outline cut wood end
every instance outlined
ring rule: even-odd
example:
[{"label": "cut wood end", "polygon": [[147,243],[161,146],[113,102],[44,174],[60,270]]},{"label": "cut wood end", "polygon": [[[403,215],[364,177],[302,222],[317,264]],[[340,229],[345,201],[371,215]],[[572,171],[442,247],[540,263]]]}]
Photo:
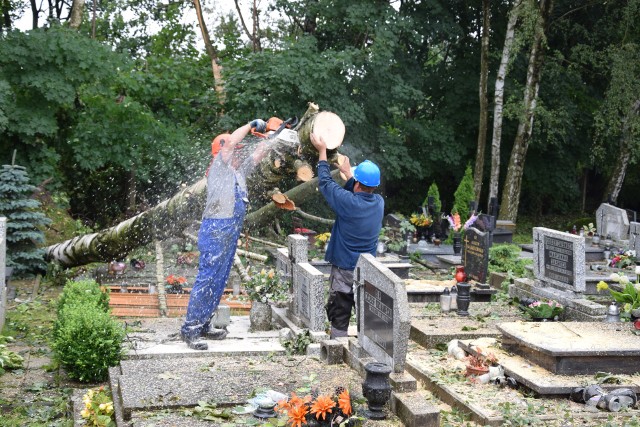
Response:
[{"label": "cut wood end", "polygon": [[277,204],[282,204],[286,202],[287,198],[287,196],[281,193],[276,193],[272,195],[272,200]]},{"label": "cut wood end", "polygon": [[287,210],[292,211],[296,210],[296,207],[294,202],[285,196],[285,202],[281,203],[279,203],[274,200],[274,203],[276,207],[283,210]]},{"label": "cut wood end", "polygon": [[277,169],[279,169],[281,166],[281,160],[279,159],[275,159],[273,163],[274,167]]},{"label": "cut wood end", "polygon": [[313,133],[324,138],[328,150],[337,149],[342,144],[345,133],[345,126],[339,116],[334,113],[326,111],[324,111],[317,114],[314,120],[313,127]]},{"label": "cut wood end", "polygon": [[313,170],[308,164],[297,169],[296,175],[297,175],[298,180],[302,181],[303,182],[307,182],[311,180],[314,176]]}]

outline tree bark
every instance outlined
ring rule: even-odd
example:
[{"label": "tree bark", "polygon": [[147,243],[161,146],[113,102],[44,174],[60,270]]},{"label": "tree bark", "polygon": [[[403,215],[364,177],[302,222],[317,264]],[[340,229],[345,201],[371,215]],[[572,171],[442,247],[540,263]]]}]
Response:
[{"label": "tree bark", "polygon": [[515,30],[521,5],[523,0],[516,0],[510,12],[500,64],[495,83],[494,100],[494,107],[491,162],[490,178],[487,207],[492,198],[498,196],[498,191],[500,171],[500,157],[502,126],[503,122],[504,88],[505,82],[511,51],[515,36]]},{"label": "tree bark", "polygon": [[480,108],[479,117],[479,125],[475,166],[474,173],[474,190],[476,205],[479,205],[479,201],[481,192],[484,173],[484,163],[485,157],[488,109],[487,89],[488,75],[489,26],[489,15],[490,11],[489,4],[489,0],[483,0],[483,16],[482,35],[481,58],[481,67],[479,89],[479,104]]},{"label": "tree bark", "polygon": [[2,6],[1,8],[2,12],[2,16],[0,22],[0,32],[6,30],[6,31],[10,30],[12,26],[11,13],[12,7],[11,9],[11,4],[10,0],[2,0]]},{"label": "tree bark", "polygon": [[543,42],[547,19],[553,4],[552,0],[541,0],[539,4],[539,21],[530,52],[526,83],[523,100],[524,113],[520,120],[511,155],[508,169],[503,190],[503,194],[499,217],[501,219],[516,222],[518,211],[522,179],[528,146],[530,142],[532,133],[539,87],[540,77],[543,61]]},{"label": "tree bark", "polygon": [[[79,236],[61,243],[51,245],[45,249],[47,259],[58,263],[65,268],[96,262],[104,262],[124,258],[131,250],[149,243],[154,239],[160,239],[177,235],[199,218],[203,210],[206,197],[206,179],[203,178],[158,205],[120,223],[114,227],[84,236]],[[271,190],[269,186],[280,183],[272,179],[278,175],[284,183],[296,171],[287,167],[271,168],[273,156],[269,155],[263,159],[256,172],[249,177],[248,184],[251,201],[264,200],[262,195],[268,195]],[[283,164],[293,165],[298,154],[307,150],[311,144],[309,139],[298,133],[301,142],[276,137],[275,145],[270,154],[276,153],[282,157]],[[282,211],[272,202],[268,202],[257,210],[248,214],[245,219],[245,226],[255,227],[263,225],[277,216]],[[300,204],[317,194],[317,177],[291,189],[284,194],[296,204]],[[308,121],[312,122],[317,112],[309,114]],[[338,170],[334,170],[331,175],[338,176]],[[264,171],[274,174],[270,179]],[[316,154],[314,162],[318,159]]]},{"label": "tree bark", "polygon": [[627,116],[623,119],[622,126],[622,130],[620,140],[620,148],[613,172],[607,186],[606,194],[611,195],[611,200],[616,203],[623,184],[626,173],[631,157],[632,150],[631,146],[633,142],[633,135],[630,124],[633,120],[633,116],[638,116],[640,113],[640,100],[636,100],[631,107]]},{"label": "tree bark", "polygon": [[197,16],[198,21],[201,31],[206,51],[211,61],[215,87],[220,105],[224,104],[224,93],[222,75],[220,66],[218,63],[219,60],[217,51],[211,42],[210,39],[208,30],[204,21],[200,0],[193,0],[193,2]]},{"label": "tree bark", "polygon": [[85,0],[73,0],[70,15],[70,19],[69,24],[70,28],[78,30],[77,29],[81,26],[82,20],[85,4]]}]

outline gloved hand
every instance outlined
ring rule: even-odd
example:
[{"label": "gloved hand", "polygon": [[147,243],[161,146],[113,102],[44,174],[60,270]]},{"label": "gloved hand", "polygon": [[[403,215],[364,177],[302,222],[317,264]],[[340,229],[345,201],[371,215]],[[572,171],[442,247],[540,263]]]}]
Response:
[{"label": "gloved hand", "polygon": [[260,119],[255,119],[249,123],[251,128],[256,130],[256,132],[263,133],[266,131],[266,122]]}]

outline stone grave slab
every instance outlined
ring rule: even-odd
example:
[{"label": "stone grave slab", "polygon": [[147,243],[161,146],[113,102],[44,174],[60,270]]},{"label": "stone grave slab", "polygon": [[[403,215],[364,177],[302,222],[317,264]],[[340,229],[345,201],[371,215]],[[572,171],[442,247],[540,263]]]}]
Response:
[{"label": "stone grave slab", "polygon": [[593,322],[604,320],[607,311],[607,307],[570,291],[566,291],[547,286],[542,281],[523,278],[515,280],[513,284],[509,285],[508,295],[512,298],[516,297],[520,298],[554,300],[565,306],[565,320]]},{"label": "stone grave slab", "polygon": [[405,286],[403,281],[383,264],[370,254],[362,254],[359,259],[355,271],[355,279],[357,288],[356,303],[359,329],[358,338],[359,343],[366,352],[380,362],[391,366],[394,372],[403,373],[406,356],[410,330],[410,313]]},{"label": "stone grave slab", "polygon": [[325,286],[324,274],[308,263],[298,263],[293,265],[293,287],[297,310],[296,315],[307,329],[316,332],[321,332],[325,330],[326,317],[324,292]]},{"label": "stone grave slab", "polygon": [[[499,387],[493,384],[481,384],[464,379],[456,380],[453,373],[464,371],[464,363],[451,357],[435,357],[432,350],[413,348],[407,357],[407,371],[422,383],[425,389],[437,395],[440,400],[468,414],[477,425],[488,426],[504,426],[506,421],[500,408],[505,403],[513,404],[518,394],[508,387]],[[614,413],[602,411],[595,411],[583,404],[571,402],[568,398],[568,394],[573,388],[594,382],[592,376],[558,376],[531,364],[519,356],[510,355],[498,348],[492,346],[485,349],[497,355],[499,361],[505,368],[505,373],[516,379],[518,383],[547,396],[543,399],[533,399],[528,402],[539,405],[538,409],[529,414],[533,419],[530,425],[557,425],[553,422],[571,417],[574,425],[601,426],[608,420],[618,426],[640,413],[637,409]],[[478,339],[460,341],[459,345],[473,353],[468,347],[480,341]],[[640,379],[636,377],[635,381],[631,378],[623,378],[624,386],[630,385],[634,387]],[[550,389],[551,386],[561,393],[541,393],[537,390]],[[517,372],[523,373],[526,377],[521,377],[509,369],[516,364]],[[617,388],[621,385],[604,385],[605,389]],[[538,383],[543,388],[535,388]],[[530,378],[533,382],[527,382]]]},{"label": "stone grave slab", "polygon": [[563,289],[579,292],[585,292],[585,242],[583,237],[542,227],[533,227],[534,251],[534,261],[533,265],[534,275],[537,279]]},{"label": "stone grave slab", "polygon": [[597,233],[603,237],[610,235],[613,240],[627,240],[629,233],[629,221],[626,210],[614,206],[607,203],[602,203],[597,210],[596,213]]},{"label": "stone grave slab", "polygon": [[204,400],[217,403],[220,408],[245,404],[254,391],[259,388],[273,389],[282,393],[289,393],[308,385],[308,378],[311,373],[316,375],[315,383],[322,393],[333,393],[336,387],[340,386],[353,390],[361,390],[362,381],[358,373],[345,365],[327,365],[315,359],[302,356],[249,357],[249,356],[210,357],[181,357],[166,359],[127,360],[121,361],[118,383],[123,419],[129,420],[134,411],[151,410],[196,406],[198,402]]},{"label": "stone grave slab", "polygon": [[5,274],[6,270],[6,233],[7,217],[0,217],[0,329],[1,331],[5,323],[6,315],[7,285],[6,284]]},{"label": "stone grave slab", "polygon": [[629,243],[629,248],[636,251],[636,256],[640,256],[640,222],[630,222]]},{"label": "stone grave slab", "polygon": [[490,231],[482,231],[474,227],[470,227],[465,231],[462,248],[462,262],[465,268],[465,272],[468,278],[476,281],[480,283],[486,283],[487,279],[489,252],[492,243]]},{"label": "stone grave slab", "polygon": [[[519,383],[541,395],[568,395],[574,388],[595,382],[592,373],[587,374],[565,375],[556,374],[534,363],[526,358],[502,348],[492,347],[487,349],[496,356],[500,364],[505,370],[505,375],[512,377]],[[640,375],[619,375],[622,384],[601,384],[605,391],[624,387],[630,388],[636,392],[640,392]],[[477,354],[473,346],[475,340],[459,340],[459,346],[468,353]]]},{"label": "stone grave slab", "polygon": [[553,373],[561,375],[594,374],[600,371],[616,374],[636,374],[640,365],[640,340],[633,334],[630,323],[578,322],[510,322],[497,325],[498,330],[503,334],[502,346],[507,350],[519,355]]}]

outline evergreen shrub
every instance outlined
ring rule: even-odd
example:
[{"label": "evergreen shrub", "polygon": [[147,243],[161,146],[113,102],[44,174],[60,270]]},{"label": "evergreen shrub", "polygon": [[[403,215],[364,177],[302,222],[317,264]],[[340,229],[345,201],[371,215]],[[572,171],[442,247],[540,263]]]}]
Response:
[{"label": "evergreen shrub", "polygon": [[42,212],[40,202],[30,197],[36,187],[29,183],[29,178],[24,167],[15,165],[3,165],[0,171],[0,215],[7,218],[6,240],[7,246],[7,267],[13,267],[13,275],[20,277],[46,272],[46,264],[44,260],[44,249],[38,248],[38,244],[44,243],[44,233],[41,228],[51,222]]},{"label": "evergreen shrub", "polygon": [[70,377],[83,382],[104,381],[107,377],[109,367],[117,365],[122,358],[122,344],[125,334],[124,326],[108,313],[108,294],[102,292],[97,283],[91,280],[68,282],[59,299],[57,309],[57,317],[54,327],[52,347],[55,353],[55,358],[65,369]]},{"label": "evergreen shrub", "polygon": [[465,171],[465,173],[457,189],[454,194],[454,204],[451,213],[458,213],[463,223],[470,217],[470,211],[469,206],[470,202],[475,200],[473,172],[472,171],[471,165],[468,165]]},{"label": "evergreen shrub", "polygon": [[430,196],[434,197],[434,203],[435,211],[437,212],[441,212],[442,204],[440,198],[439,190],[437,185],[434,181],[430,186],[427,193],[427,197],[425,199],[423,203],[423,207],[428,205],[428,197]]}]

